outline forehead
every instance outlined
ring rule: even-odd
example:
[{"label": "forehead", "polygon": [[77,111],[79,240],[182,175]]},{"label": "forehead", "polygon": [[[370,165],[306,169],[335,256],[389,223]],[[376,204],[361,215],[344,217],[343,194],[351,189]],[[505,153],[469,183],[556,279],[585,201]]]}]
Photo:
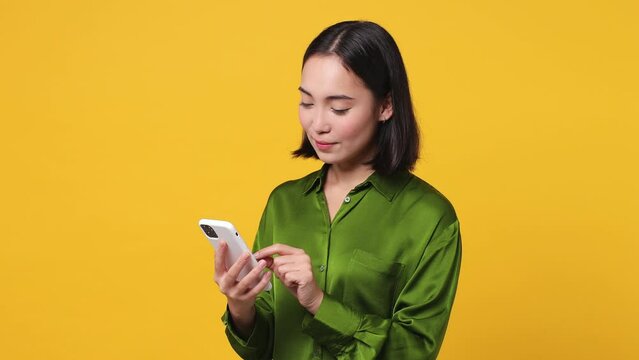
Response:
[{"label": "forehead", "polygon": [[351,71],[346,69],[337,55],[314,55],[307,59],[302,70],[301,83],[301,87],[310,92],[315,97],[324,97],[339,93],[354,95],[360,94],[367,91],[361,79]]}]

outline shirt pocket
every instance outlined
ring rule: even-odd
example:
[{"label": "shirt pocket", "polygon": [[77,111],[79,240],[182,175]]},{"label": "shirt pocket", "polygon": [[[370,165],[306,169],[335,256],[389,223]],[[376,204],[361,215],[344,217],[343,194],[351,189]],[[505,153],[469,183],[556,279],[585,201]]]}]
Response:
[{"label": "shirt pocket", "polygon": [[366,313],[372,313],[387,318],[391,315],[396,288],[399,276],[404,268],[403,264],[382,259],[366,251],[359,249],[355,249],[349,262],[347,270],[347,278],[345,279],[344,302],[354,309]]}]

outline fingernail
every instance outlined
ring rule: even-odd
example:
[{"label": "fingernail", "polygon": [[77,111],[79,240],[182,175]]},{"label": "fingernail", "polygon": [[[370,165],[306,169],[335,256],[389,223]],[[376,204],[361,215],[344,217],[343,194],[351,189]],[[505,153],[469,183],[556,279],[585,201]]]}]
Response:
[{"label": "fingernail", "polygon": [[264,260],[260,260],[258,263],[259,266],[261,267],[265,267],[266,263],[266,261]]}]

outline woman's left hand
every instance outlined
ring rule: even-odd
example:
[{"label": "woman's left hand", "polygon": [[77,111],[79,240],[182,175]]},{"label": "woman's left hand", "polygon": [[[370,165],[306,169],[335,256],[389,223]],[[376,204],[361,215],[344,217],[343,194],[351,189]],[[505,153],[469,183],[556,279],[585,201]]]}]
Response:
[{"label": "woman's left hand", "polygon": [[[310,256],[301,249],[282,244],[277,243],[261,249],[254,254],[258,261],[263,258],[267,261],[267,265],[281,281],[298,300],[301,305],[314,315],[322,302],[324,294],[317,284],[314,278]],[[274,258],[273,255],[279,255]]]}]

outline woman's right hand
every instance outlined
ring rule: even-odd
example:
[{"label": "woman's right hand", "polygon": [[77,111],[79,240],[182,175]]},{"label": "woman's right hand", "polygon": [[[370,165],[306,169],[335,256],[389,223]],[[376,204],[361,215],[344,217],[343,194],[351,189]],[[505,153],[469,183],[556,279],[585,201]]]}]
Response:
[{"label": "woman's right hand", "polygon": [[243,278],[239,281],[236,280],[239,274],[249,261],[250,257],[250,253],[246,252],[228,269],[226,267],[226,258],[228,255],[228,244],[223,240],[221,240],[215,255],[215,274],[214,279],[220,290],[227,298],[227,302],[234,326],[242,335],[246,337],[250,334],[254,324],[255,310],[254,306],[257,296],[267,285],[270,279],[270,272],[261,273],[268,263],[264,260],[260,260],[257,267],[253,269]]}]

